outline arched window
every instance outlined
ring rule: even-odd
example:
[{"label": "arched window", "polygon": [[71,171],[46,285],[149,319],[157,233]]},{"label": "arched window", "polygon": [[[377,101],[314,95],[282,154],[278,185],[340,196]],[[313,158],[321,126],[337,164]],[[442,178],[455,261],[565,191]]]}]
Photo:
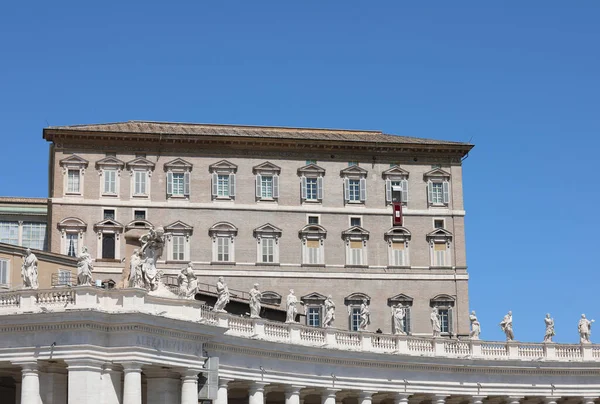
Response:
[{"label": "arched window", "polygon": [[445,294],[441,294],[436,296],[430,300],[430,306],[438,309],[438,313],[440,317],[441,331],[442,334],[453,335],[454,326],[453,315],[453,309],[455,305],[455,298],[451,296]]},{"label": "arched window", "polygon": [[388,246],[388,266],[390,267],[401,268],[410,267],[409,242],[411,238],[411,234],[409,230],[403,227],[394,227],[385,232],[384,237]]},{"label": "arched window", "polygon": [[87,224],[78,218],[73,217],[69,217],[60,221],[57,226],[61,234],[61,251],[63,254],[75,257],[80,253],[81,249],[85,242],[84,239],[85,233],[87,229]]},{"label": "arched window", "polygon": [[369,238],[369,232],[360,226],[354,226],[342,232],[342,237],[345,241],[346,253],[346,266],[359,267],[364,267],[368,266],[367,253],[367,242]]},{"label": "arched window", "polygon": [[430,249],[430,257],[431,267],[436,267],[445,268],[452,267],[451,246],[453,235],[445,229],[439,228],[427,234],[426,236]]},{"label": "arched window", "polygon": [[303,227],[299,232],[299,236],[302,242],[302,265],[307,266],[324,266],[324,241],[327,235],[327,231],[321,226],[317,224],[310,224]]},{"label": "arched window", "polygon": [[228,222],[218,222],[209,229],[209,234],[212,239],[212,264],[218,264],[235,263],[235,253],[234,242],[236,235],[237,237],[238,230],[234,225]]}]

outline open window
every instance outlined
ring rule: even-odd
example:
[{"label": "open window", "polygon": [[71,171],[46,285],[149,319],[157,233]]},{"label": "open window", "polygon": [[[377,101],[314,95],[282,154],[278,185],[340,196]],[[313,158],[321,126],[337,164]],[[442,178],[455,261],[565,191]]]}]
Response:
[{"label": "open window", "polygon": [[60,221],[57,226],[61,234],[61,253],[73,257],[78,256],[85,241],[84,237],[87,229],[87,224],[80,219],[75,217],[69,217]]},{"label": "open window", "polygon": [[115,220],[110,219],[106,219],[94,224],[94,230],[97,235],[97,259],[100,259],[108,261],[119,261],[121,258],[121,235],[124,229],[123,225]]},{"label": "open window", "polygon": [[409,172],[396,165],[383,172],[382,176],[385,181],[385,197],[387,206],[393,202],[399,202],[407,206],[409,193],[408,180]]}]

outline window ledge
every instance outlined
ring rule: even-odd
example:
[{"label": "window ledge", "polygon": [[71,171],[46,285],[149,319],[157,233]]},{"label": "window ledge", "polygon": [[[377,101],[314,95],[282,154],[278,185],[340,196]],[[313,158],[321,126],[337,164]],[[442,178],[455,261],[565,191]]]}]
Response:
[{"label": "window ledge", "polygon": [[278,201],[278,199],[276,198],[257,198],[257,202],[262,202],[273,203]]},{"label": "window ledge", "polygon": [[65,192],[65,195],[68,196],[81,196],[83,195],[79,192],[80,193],[69,192]]},{"label": "window ledge", "polygon": [[94,261],[97,262],[114,263],[120,263],[121,261],[120,259],[116,259],[102,258],[98,258]]},{"label": "window ledge", "polygon": [[365,204],[365,202],[363,201],[346,201],[345,205],[351,205],[364,206]]},{"label": "window ledge", "polygon": [[148,194],[135,194],[131,196],[134,198],[147,198],[145,199],[149,198],[149,195]]},{"label": "window ledge", "polygon": [[446,270],[450,269],[450,270],[454,267],[450,266],[430,266],[429,269],[441,269]]},{"label": "window ledge", "polygon": [[233,198],[228,196],[216,196],[218,197],[213,197],[213,201],[233,201]]},{"label": "window ledge", "polygon": [[169,260],[165,261],[165,264],[185,264],[190,262],[190,260]]},{"label": "window ledge", "polygon": [[367,265],[357,265],[351,264],[347,264],[343,267],[348,268],[369,268],[369,266]]},{"label": "window ledge", "polygon": [[431,204],[430,202],[429,207],[432,208],[448,208],[448,204]]},{"label": "window ledge", "polygon": [[301,267],[310,267],[314,268],[316,267],[325,268],[325,264],[301,264]]},{"label": "window ledge", "polygon": [[236,263],[234,262],[223,262],[217,261],[213,261],[212,260],[211,265],[236,265]]},{"label": "window ledge", "polygon": [[301,203],[306,204],[322,204],[322,200],[318,199],[313,200],[305,199],[301,201],[303,202]]},{"label": "window ledge", "polygon": [[257,266],[280,266],[280,263],[266,263],[258,262],[254,264]]},{"label": "window ledge", "polygon": [[385,268],[392,269],[411,269],[411,266],[398,266],[390,265]]},{"label": "window ledge", "polygon": [[167,198],[167,200],[187,201],[189,201],[189,196],[177,195],[168,195]]},{"label": "window ledge", "polygon": [[107,197],[114,198],[119,196],[118,194],[112,193],[104,193],[103,192],[102,197]]}]

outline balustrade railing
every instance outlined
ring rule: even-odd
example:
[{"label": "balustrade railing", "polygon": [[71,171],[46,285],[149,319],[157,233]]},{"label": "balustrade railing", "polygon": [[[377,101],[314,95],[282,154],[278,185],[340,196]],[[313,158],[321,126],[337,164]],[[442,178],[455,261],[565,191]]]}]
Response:
[{"label": "balustrade railing", "polygon": [[306,343],[311,344],[318,344],[316,345],[324,344],[326,340],[325,332],[321,329],[310,327],[306,327],[301,329],[300,334],[300,340]]},{"label": "balustrade railing", "polygon": [[432,354],[435,352],[434,345],[434,341],[429,339],[413,338],[408,338],[408,350],[415,353],[422,354]]}]

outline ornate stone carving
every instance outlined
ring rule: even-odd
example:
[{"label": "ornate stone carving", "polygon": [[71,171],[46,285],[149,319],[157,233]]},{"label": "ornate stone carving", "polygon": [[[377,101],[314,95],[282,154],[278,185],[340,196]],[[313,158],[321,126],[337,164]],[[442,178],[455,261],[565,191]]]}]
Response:
[{"label": "ornate stone carving", "polygon": [[471,330],[469,336],[471,339],[475,340],[479,340],[480,333],[481,331],[480,324],[476,316],[476,312],[472,311],[469,317],[470,322],[471,326]]},{"label": "ornate stone carving", "polygon": [[393,305],[391,308],[394,328],[394,334],[399,335],[406,335],[405,331],[406,310],[405,306],[400,303],[396,305]]},{"label": "ornate stone carving", "polygon": [[216,286],[218,298],[212,310],[216,312],[221,312],[226,313],[225,307],[229,302],[230,296],[227,284],[225,282],[223,277],[219,277]]},{"label": "ornate stone carving", "polygon": [[437,307],[434,307],[430,315],[430,319],[432,327],[432,333],[434,338],[440,336],[441,330],[441,321],[438,309]]},{"label": "ornate stone carving", "polygon": [[23,257],[23,261],[21,269],[21,273],[23,282],[23,287],[30,289],[38,289],[38,262],[37,257],[33,254],[29,248],[27,248]]},{"label": "ornate stone carving", "polygon": [[504,317],[500,324],[499,324],[503,332],[505,333],[507,342],[508,341],[510,341],[514,340],[512,313],[512,311],[509,311]]},{"label": "ornate stone carving", "polygon": [[296,305],[298,301],[294,293],[294,289],[290,289],[290,293],[287,297],[286,302],[286,323],[294,323],[297,312],[297,310]]},{"label": "ornate stone carving", "polygon": [[585,315],[586,314],[582,314],[578,324],[578,330],[580,337],[580,343],[590,343],[591,327],[592,323],[596,321],[594,320],[588,320]]},{"label": "ornate stone carving", "polygon": [[141,260],[139,249],[135,249],[130,259],[129,286],[135,288],[145,288],[144,280],[144,276],[142,270],[142,258]]},{"label": "ornate stone carving", "polygon": [[324,310],[325,314],[323,322],[323,327],[326,328],[331,327],[335,319],[335,303],[333,302],[332,295],[329,295],[325,301],[324,302]]},{"label": "ornate stone carving", "polygon": [[359,331],[367,331],[367,326],[371,324],[370,316],[370,312],[369,308],[367,304],[367,300],[365,299],[364,298],[360,307],[360,316]]},{"label": "ornate stone carving", "polygon": [[188,299],[192,299],[194,298],[198,288],[198,282],[195,275],[191,261],[184,269],[183,268],[178,276],[179,295]]},{"label": "ornate stone carving", "polygon": [[255,283],[253,287],[249,292],[250,296],[250,300],[249,302],[251,318],[260,318],[261,302],[261,293],[259,289],[259,284]]},{"label": "ornate stone carving", "polygon": [[84,285],[89,286],[93,285],[93,279],[92,275],[93,267],[93,261],[91,256],[88,252],[87,246],[83,246],[81,254],[77,256],[77,268],[78,272],[77,279],[77,285],[80,286]]},{"label": "ornate stone carving", "polygon": [[144,279],[145,288],[151,291],[158,290],[160,277],[155,264],[162,254],[165,241],[164,229],[159,226],[156,230],[152,229],[147,233],[140,237],[140,242],[142,246],[140,252],[142,259],[142,271]]},{"label": "ornate stone carving", "polygon": [[544,342],[552,342],[552,339],[555,334],[554,325],[554,319],[550,317],[550,316],[549,312],[546,316],[544,320],[546,329],[545,328]]}]

